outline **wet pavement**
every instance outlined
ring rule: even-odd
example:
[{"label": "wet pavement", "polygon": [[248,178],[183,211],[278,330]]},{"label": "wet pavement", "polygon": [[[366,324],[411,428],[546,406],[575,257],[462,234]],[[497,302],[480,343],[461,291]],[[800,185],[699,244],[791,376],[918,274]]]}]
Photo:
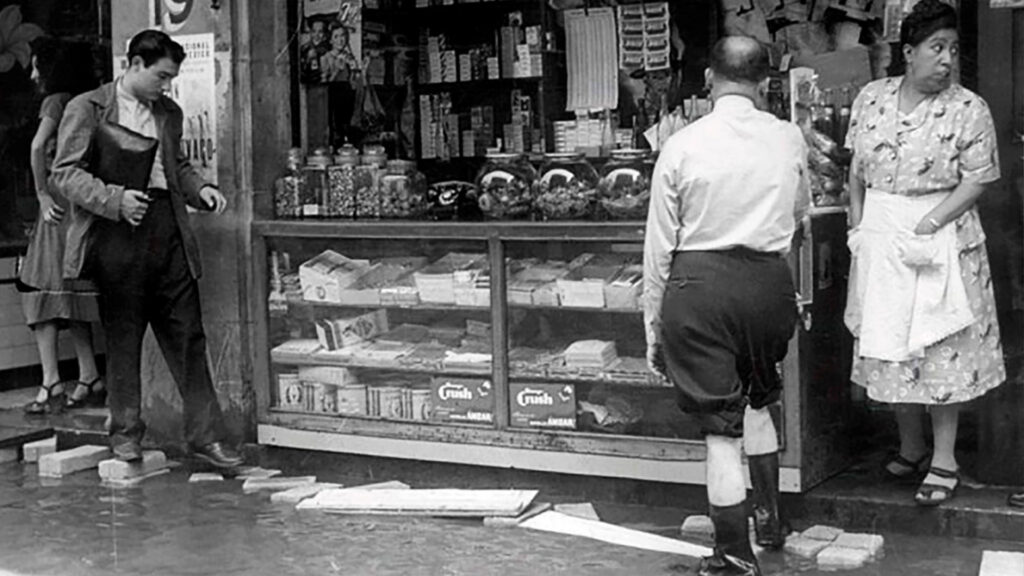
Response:
[{"label": "wet pavement", "polygon": [[[21,575],[98,575],[115,574],[204,575],[211,574],[280,575],[333,574],[356,575],[525,575],[550,574],[617,575],[694,574],[692,559],[523,529],[483,527],[481,521],[373,516],[345,516],[295,510],[293,506],[271,503],[267,493],[243,494],[240,480],[189,484],[187,465],[128,489],[103,488],[94,469],[59,480],[38,479],[34,465],[0,464],[0,576],[6,571]],[[1024,543],[886,534],[885,558],[860,570],[839,572],[851,576],[976,576],[983,549],[1024,551]],[[598,503],[594,505],[604,520],[674,537],[686,512],[682,510]],[[816,575],[824,572],[780,554],[768,554],[762,559],[766,575]],[[355,484],[333,465],[318,473],[319,480]],[[317,473],[317,465],[305,465],[301,471],[285,469],[284,475]],[[419,487],[415,479],[388,477]]]}]

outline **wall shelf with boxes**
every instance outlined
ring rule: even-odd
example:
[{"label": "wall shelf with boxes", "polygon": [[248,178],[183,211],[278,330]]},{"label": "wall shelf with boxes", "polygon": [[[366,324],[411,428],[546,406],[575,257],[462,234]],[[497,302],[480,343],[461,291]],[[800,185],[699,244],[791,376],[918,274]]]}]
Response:
[{"label": "wall shelf with boxes", "polygon": [[[254,224],[256,376],[260,409],[259,442],[299,448],[686,483],[703,483],[703,444],[695,423],[677,410],[674,389],[647,370],[640,298],[643,225],[639,222],[363,222],[259,221]],[[784,370],[788,393],[782,410],[785,490],[799,491],[820,480],[832,463],[810,461],[803,452],[819,445],[817,435],[808,435],[801,426],[816,402],[801,349],[822,345],[799,334]],[[831,234],[842,216],[824,215],[815,219],[822,233]],[[819,318],[813,331],[833,331],[833,323]],[[839,290],[837,278],[823,291]]]}]

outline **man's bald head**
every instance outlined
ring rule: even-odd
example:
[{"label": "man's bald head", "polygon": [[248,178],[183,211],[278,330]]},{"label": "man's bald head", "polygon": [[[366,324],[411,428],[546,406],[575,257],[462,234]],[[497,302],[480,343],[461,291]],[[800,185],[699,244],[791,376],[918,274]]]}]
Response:
[{"label": "man's bald head", "polygon": [[713,47],[710,57],[710,68],[717,79],[732,82],[751,85],[757,85],[768,77],[770,66],[768,50],[759,42],[753,38],[745,36],[727,36],[720,39]]}]

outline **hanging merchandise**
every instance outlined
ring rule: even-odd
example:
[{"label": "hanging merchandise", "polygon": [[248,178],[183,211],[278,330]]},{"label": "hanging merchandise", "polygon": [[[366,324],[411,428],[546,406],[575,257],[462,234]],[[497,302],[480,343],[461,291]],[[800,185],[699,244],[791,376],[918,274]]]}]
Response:
[{"label": "hanging merchandise", "polygon": [[611,8],[599,8],[587,10],[566,10],[565,15],[567,62],[567,110],[606,109],[616,108],[618,102],[617,61],[615,34],[615,16]]},{"label": "hanging merchandise", "polygon": [[724,14],[725,35],[749,36],[767,44],[771,44],[771,36],[769,32],[765,14],[759,9],[754,0],[722,0],[722,7]]},{"label": "hanging merchandise", "polygon": [[304,82],[311,83],[346,82],[350,80],[352,71],[362,69],[362,0],[303,0],[303,33],[300,38],[300,57],[301,77]]},{"label": "hanging merchandise", "polygon": [[641,69],[649,72],[669,69],[670,48],[670,26],[668,4],[661,2],[618,6],[619,25],[620,67],[625,70],[630,71]]}]

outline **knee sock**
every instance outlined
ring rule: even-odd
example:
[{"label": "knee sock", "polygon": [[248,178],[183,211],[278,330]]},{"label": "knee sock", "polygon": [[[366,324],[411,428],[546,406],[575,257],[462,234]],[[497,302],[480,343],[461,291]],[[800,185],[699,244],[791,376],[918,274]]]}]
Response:
[{"label": "knee sock", "polygon": [[708,435],[705,440],[707,451],[707,458],[706,462],[707,474],[706,480],[707,484],[708,499],[711,506],[722,507],[734,506],[745,501],[746,491],[742,468],[741,439],[722,436]]},{"label": "knee sock", "polygon": [[744,415],[744,429],[743,442],[745,453],[749,456],[759,456],[777,452],[779,448],[776,430],[770,413],[767,407],[756,410],[747,405]]}]

